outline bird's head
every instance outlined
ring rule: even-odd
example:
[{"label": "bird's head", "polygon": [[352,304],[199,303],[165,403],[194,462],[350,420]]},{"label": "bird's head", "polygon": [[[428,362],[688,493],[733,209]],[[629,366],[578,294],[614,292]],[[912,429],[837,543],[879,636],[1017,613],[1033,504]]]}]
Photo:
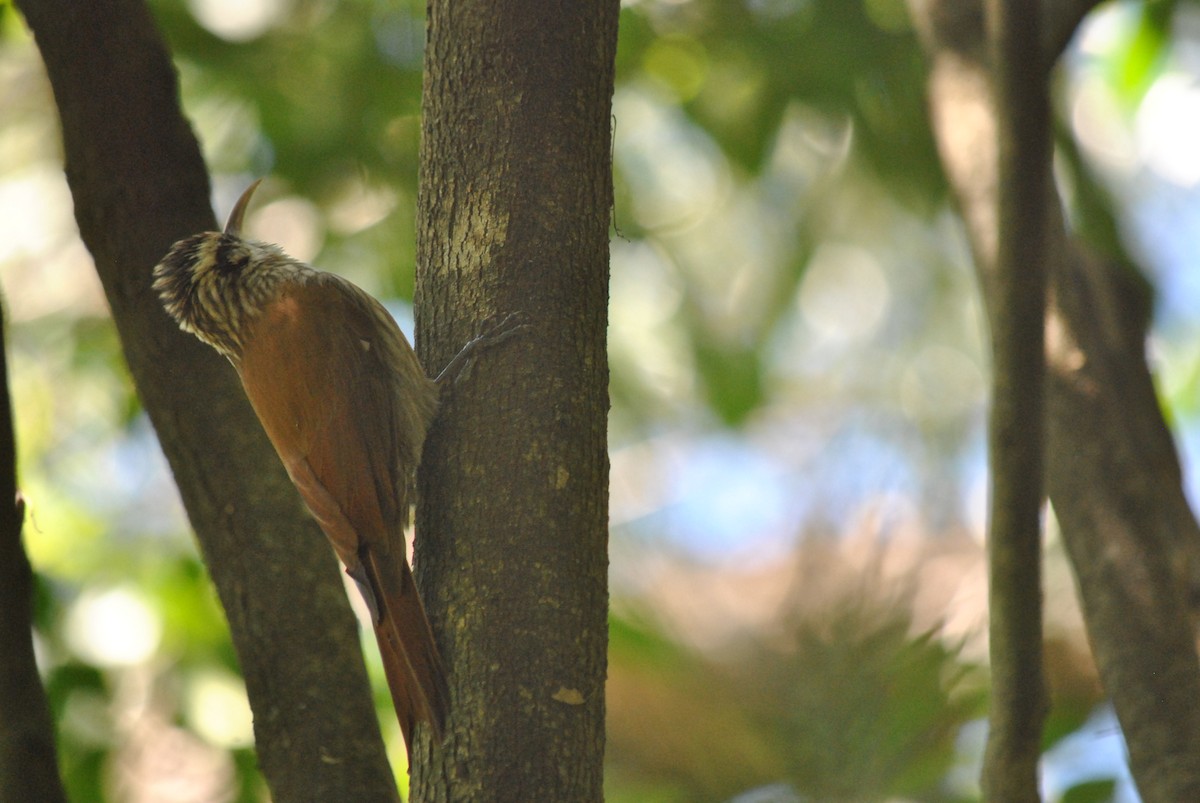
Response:
[{"label": "bird's head", "polygon": [[306,267],[282,251],[278,246],[242,238],[241,229],[246,207],[260,180],[250,185],[235,204],[223,232],[206,232],[190,236],[176,242],[153,270],[153,286],[166,310],[184,331],[190,332],[228,357],[236,358],[241,354],[245,329],[277,289],[279,284]]}]

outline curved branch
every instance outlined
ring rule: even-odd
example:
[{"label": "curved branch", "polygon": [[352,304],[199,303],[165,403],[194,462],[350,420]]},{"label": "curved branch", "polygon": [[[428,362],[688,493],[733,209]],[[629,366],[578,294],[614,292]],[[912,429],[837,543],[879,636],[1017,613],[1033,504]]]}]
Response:
[{"label": "curved branch", "polygon": [[255,419],[230,367],[171,323],[150,289],[150,270],[174,240],[214,227],[207,174],[195,138],[180,111],[175,71],[152,19],[141,0],[24,0],[18,4],[33,31],[48,72],[61,119],[67,173],[81,235],[95,260],[134,380],[168,458],[229,621],[250,697],[261,767],[276,800],[384,800],[395,796],[395,783],[385,758],[353,619],[328,544],[305,512]]}]

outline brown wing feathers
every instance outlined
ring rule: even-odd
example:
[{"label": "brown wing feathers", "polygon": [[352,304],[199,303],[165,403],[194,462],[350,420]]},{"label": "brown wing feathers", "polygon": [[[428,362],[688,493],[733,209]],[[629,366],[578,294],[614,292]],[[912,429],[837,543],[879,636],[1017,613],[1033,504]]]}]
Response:
[{"label": "brown wing feathers", "polygon": [[[346,283],[336,283],[336,293],[326,284],[291,286],[261,311],[238,365],[247,394],[297,488],[368,601],[397,715],[410,750],[415,722],[428,721],[440,739],[448,704],[447,684],[428,622],[407,563],[403,534],[422,440],[436,401],[436,388],[425,376],[399,331],[382,330],[379,315],[387,315],[372,299]],[[416,398],[403,398],[405,389]]]}]

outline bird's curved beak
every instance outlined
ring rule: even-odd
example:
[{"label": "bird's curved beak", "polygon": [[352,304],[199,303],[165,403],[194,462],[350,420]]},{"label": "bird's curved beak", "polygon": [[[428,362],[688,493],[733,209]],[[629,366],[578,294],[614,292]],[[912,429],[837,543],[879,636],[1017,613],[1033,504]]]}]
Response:
[{"label": "bird's curved beak", "polygon": [[257,179],[244,191],[235,204],[230,214],[224,229],[225,234],[233,236],[240,236],[244,215],[253,194],[264,179]]}]

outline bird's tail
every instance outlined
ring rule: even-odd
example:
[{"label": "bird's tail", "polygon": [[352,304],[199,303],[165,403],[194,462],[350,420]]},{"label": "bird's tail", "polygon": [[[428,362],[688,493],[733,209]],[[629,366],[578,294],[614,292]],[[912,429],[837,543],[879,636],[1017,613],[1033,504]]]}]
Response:
[{"label": "bird's tail", "polygon": [[392,699],[410,758],[415,724],[422,720],[431,726],[435,741],[441,742],[449,703],[448,687],[443,667],[422,602],[417,591],[411,571],[403,557],[368,553],[365,567],[379,607],[375,617],[375,630]]}]

